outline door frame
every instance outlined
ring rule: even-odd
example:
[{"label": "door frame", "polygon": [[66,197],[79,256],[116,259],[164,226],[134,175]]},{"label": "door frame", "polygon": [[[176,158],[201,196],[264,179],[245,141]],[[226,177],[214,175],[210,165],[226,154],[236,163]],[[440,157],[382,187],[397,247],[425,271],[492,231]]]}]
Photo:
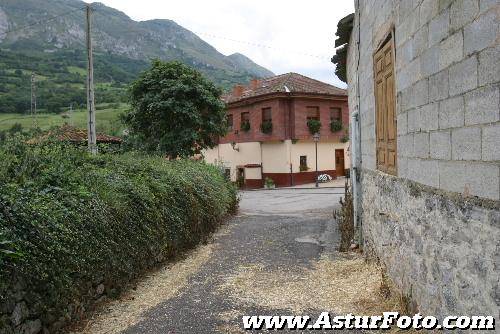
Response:
[{"label": "door frame", "polygon": [[[336,176],[345,176],[345,150],[343,149],[335,149],[335,164]],[[339,167],[338,169],[339,164],[337,161],[337,152],[341,152],[342,158],[342,167],[340,173],[339,172]]]},{"label": "door frame", "polygon": [[236,183],[240,188],[244,188],[246,184],[245,168],[242,166],[237,166],[236,169]]}]

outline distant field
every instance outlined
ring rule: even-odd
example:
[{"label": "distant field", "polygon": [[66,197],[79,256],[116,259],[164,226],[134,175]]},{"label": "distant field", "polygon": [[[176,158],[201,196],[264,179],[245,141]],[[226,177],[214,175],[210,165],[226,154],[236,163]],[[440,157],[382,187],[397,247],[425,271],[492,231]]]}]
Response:
[{"label": "distant field", "polygon": [[[96,126],[97,132],[101,132],[113,135],[121,135],[124,127],[119,118],[119,115],[125,112],[129,106],[125,104],[121,104],[118,108],[97,110],[96,115]],[[60,114],[38,114],[37,119],[37,124],[42,130],[46,130],[54,126],[59,126],[67,123],[79,128],[86,128],[87,124],[87,114],[86,110],[77,110],[72,113],[71,118],[65,118]],[[8,114],[0,114],[0,131],[7,130],[11,128],[15,123],[21,124],[23,128],[29,128],[33,126],[33,120],[29,115],[15,114],[10,113]],[[97,109],[104,108],[103,106],[98,106]]]}]

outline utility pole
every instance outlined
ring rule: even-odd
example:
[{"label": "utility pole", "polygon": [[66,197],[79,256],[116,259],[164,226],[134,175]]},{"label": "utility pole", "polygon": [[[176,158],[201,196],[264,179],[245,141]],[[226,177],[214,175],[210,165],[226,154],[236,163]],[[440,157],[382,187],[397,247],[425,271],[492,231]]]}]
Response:
[{"label": "utility pole", "polygon": [[69,112],[69,117],[70,125],[73,126],[73,103],[70,103]]},{"label": "utility pole", "polygon": [[315,183],[315,187],[317,188],[319,187],[318,180],[318,148],[317,146],[320,139],[320,133],[318,132],[313,135],[313,139],[315,143],[315,148],[316,166],[316,172]]},{"label": "utility pole", "polygon": [[33,129],[37,127],[36,115],[37,117],[36,88],[36,79],[35,74],[36,73],[32,72],[31,79],[31,103],[30,114],[32,118],[33,125]]},{"label": "utility pole", "polygon": [[93,154],[97,153],[96,133],[95,126],[95,112],[94,89],[93,66],[93,60],[92,39],[91,35],[92,29],[92,9],[90,4],[88,4],[86,10],[86,23],[87,21],[86,30],[87,44],[88,66],[87,91],[87,98],[88,120],[88,143],[89,151]]}]

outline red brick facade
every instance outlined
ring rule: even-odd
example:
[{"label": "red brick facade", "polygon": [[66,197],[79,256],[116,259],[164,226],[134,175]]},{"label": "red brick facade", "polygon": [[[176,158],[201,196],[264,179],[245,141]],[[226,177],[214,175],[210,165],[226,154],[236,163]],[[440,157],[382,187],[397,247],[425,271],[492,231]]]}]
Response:
[{"label": "red brick facade", "polygon": [[[346,91],[319,81],[294,73],[282,75],[262,80],[254,80],[247,86],[237,85],[231,94],[225,97],[228,108],[227,115],[232,115],[233,127],[226,137],[222,138],[220,143],[287,140],[285,139],[310,139],[311,135],[307,125],[307,107],[318,107],[320,112],[320,120],[322,125],[320,133],[322,140],[339,140],[344,136],[349,124],[349,117],[347,97]],[[334,133],[330,131],[331,115],[331,108],[340,108],[343,130]],[[262,117],[263,108],[271,108],[272,118],[272,133],[266,134],[261,131]],[[241,114],[249,112],[250,124],[250,129],[247,133],[241,129]]]},{"label": "red brick facade", "polygon": [[[315,96],[287,94],[274,94],[262,99],[252,99],[239,103],[229,104],[227,113],[233,116],[233,129],[224,137],[220,139],[220,143],[266,141],[271,141],[291,139],[311,139],[311,134],[307,126],[307,107],[319,107],[322,126],[320,132],[322,140],[339,140],[345,135],[344,131],[348,129],[349,117],[348,106],[346,97],[324,96]],[[341,111],[343,130],[333,133],[330,131],[330,122],[331,108],[339,108]],[[262,109],[271,107],[273,129],[271,134],[266,134],[261,131],[262,117]],[[247,132],[241,130],[241,113],[248,112],[250,116],[250,130]]]}]

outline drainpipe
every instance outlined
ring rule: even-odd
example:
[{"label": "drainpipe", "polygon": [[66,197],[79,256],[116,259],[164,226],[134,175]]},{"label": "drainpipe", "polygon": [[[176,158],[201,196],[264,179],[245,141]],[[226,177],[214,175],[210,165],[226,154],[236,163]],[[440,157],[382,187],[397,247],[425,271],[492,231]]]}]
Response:
[{"label": "drainpipe", "polygon": [[360,60],[360,29],[361,23],[360,19],[361,15],[360,11],[359,0],[356,0],[356,8],[357,16],[356,18],[358,26],[356,46],[357,57],[356,78],[356,94],[357,104],[356,108],[352,114],[351,123],[351,147],[352,151],[351,176],[353,199],[354,221],[357,242],[360,248],[363,244],[362,221],[361,216],[361,186],[360,181],[362,166],[361,143],[361,120],[360,109],[361,105],[360,92],[359,70]]},{"label": "drainpipe", "polygon": [[[291,141],[293,140],[292,135],[292,98],[291,93],[289,88],[285,85],[284,89],[287,94],[286,104],[287,106],[287,121],[288,121],[286,125],[286,136],[285,138],[290,140]],[[293,142],[290,147],[289,155],[290,169],[290,186],[294,186],[293,168],[292,157],[292,148]]]},{"label": "drainpipe", "polygon": [[261,168],[260,166],[261,174],[261,178],[262,186],[264,186],[263,165],[263,151],[262,146],[263,142],[259,142],[260,150]]},{"label": "drainpipe", "polygon": [[363,241],[362,236],[362,230],[360,210],[361,206],[361,187],[360,183],[361,161],[361,146],[360,133],[359,110],[355,110],[352,114],[350,127],[351,129],[351,153],[352,157],[351,168],[351,177],[353,200],[354,219],[354,223],[356,234],[357,244],[361,246]]}]

